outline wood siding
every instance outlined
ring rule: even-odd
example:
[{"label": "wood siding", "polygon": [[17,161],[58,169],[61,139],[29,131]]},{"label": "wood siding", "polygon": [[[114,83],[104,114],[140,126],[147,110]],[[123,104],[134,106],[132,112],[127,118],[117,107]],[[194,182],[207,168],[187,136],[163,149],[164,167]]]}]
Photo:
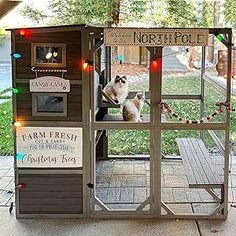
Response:
[{"label": "wood siding", "polygon": [[20,214],[83,214],[83,175],[81,174],[19,174],[19,183],[25,183],[25,188],[19,191],[19,210]]},{"label": "wood siding", "polygon": [[53,121],[51,120],[60,121],[74,121],[81,122],[82,120],[82,86],[80,85],[74,85],[76,84],[71,85],[71,90],[67,95],[67,117],[61,117],[57,116],[52,117],[46,116],[32,116],[32,94],[29,90],[29,84],[27,83],[16,83],[19,88],[19,93],[17,96],[16,105],[17,103],[17,120],[20,121]]},{"label": "wood siding", "polygon": [[[81,67],[82,69],[81,62],[81,31],[76,31],[74,32],[61,32],[39,33],[32,33],[32,35],[24,38],[20,36],[16,35],[16,39],[15,48],[16,52],[21,53],[21,59],[17,60],[16,67],[16,79],[31,79],[35,78],[35,73],[31,71],[31,43],[66,43],[66,68],[68,71],[64,77],[65,79],[76,80],[81,80]],[[41,73],[40,76],[47,75]]]},{"label": "wood siding", "polygon": [[[71,31],[67,32],[60,32],[36,33],[32,32],[30,36],[24,38],[16,34],[15,47],[15,51],[22,55],[21,59],[16,60],[16,68],[13,74],[15,77],[16,86],[19,88],[20,92],[16,97],[16,103],[17,119],[21,121],[63,121],[82,122],[82,85],[71,83],[71,91],[67,93],[68,107],[67,106],[68,113],[67,117],[62,117],[38,116],[32,116],[32,96],[29,90],[29,80],[36,77],[35,73],[31,71],[31,43],[66,43],[66,65],[65,69],[68,71],[64,75],[64,79],[68,79],[71,81],[78,81],[78,82],[82,80],[82,74],[81,67],[82,69],[81,58],[81,31]],[[56,76],[60,77],[63,75],[60,73],[38,73],[38,77],[45,76]],[[60,69],[62,68],[51,67],[48,69]],[[47,69],[47,67],[40,68],[37,69]]]}]

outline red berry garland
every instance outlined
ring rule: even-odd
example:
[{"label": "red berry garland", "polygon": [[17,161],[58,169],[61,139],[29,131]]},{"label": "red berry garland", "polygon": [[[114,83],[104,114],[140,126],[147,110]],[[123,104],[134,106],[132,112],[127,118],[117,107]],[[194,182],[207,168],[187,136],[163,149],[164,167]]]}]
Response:
[{"label": "red berry garland", "polygon": [[173,112],[172,107],[171,109],[167,103],[163,101],[158,106],[158,107],[163,114],[165,109],[166,110],[170,118],[174,117],[186,124],[199,124],[204,122],[205,119],[205,122],[208,122],[212,119],[219,114],[224,112],[223,108],[222,110],[223,105],[226,109],[226,111],[231,112],[236,110],[234,109],[232,109],[230,103],[226,101],[227,102],[217,102],[215,105],[220,107],[215,112],[210,115],[206,116],[206,117],[199,120],[197,119],[194,120],[186,119],[181,118],[178,114]]}]

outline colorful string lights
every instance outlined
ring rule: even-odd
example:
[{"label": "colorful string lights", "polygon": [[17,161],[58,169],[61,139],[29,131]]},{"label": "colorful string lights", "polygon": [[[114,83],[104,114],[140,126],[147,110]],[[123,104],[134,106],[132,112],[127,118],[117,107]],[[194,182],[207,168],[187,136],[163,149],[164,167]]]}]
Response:
[{"label": "colorful string lights", "polygon": [[25,36],[26,32],[26,30],[25,29],[21,29],[19,32],[19,35],[24,36]]},{"label": "colorful string lights", "polygon": [[86,60],[82,60],[82,66],[83,70],[89,70],[90,68],[93,64],[93,62],[91,61]]},{"label": "colorful string lights", "polygon": [[14,59],[20,59],[21,58],[21,54],[15,52],[10,54]]},{"label": "colorful string lights", "polygon": [[13,86],[12,90],[13,94],[18,94],[19,93],[19,89],[18,88],[14,88]]},{"label": "colorful string lights", "polygon": [[22,37],[24,38],[28,38],[32,35],[32,31],[29,29],[21,29],[17,31],[17,34]]},{"label": "colorful string lights", "polygon": [[53,54],[50,52],[49,51],[46,55],[46,59],[50,59],[51,58]]},{"label": "colorful string lights", "polygon": [[222,42],[223,38],[219,33],[218,35],[216,35],[217,40],[221,42]]},{"label": "colorful string lights", "polygon": [[14,126],[17,127],[21,127],[22,125],[20,122],[16,121],[15,123],[14,121]]},{"label": "colorful string lights", "polygon": [[162,66],[162,62],[161,58],[157,58],[159,59],[155,59],[151,61],[151,70],[154,71],[160,71]]},{"label": "colorful string lights", "polygon": [[24,153],[18,153],[16,156],[17,160],[23,160],[24,156]]},{"label": "colorful string lights", "polygon": [[11,202],[9,209],[9,213],[12,214],[13,210],[13,205],[14,207],[13,202]]},{"label": "colorful string lights", "polygon": [[25,188],[25,184],[23,183],[19,183],[17,187],[21,190]]},{"label": "colorful string lights", "polygon": [[85,71],[88,67],[88,62],[84,62],[82,66]]}]

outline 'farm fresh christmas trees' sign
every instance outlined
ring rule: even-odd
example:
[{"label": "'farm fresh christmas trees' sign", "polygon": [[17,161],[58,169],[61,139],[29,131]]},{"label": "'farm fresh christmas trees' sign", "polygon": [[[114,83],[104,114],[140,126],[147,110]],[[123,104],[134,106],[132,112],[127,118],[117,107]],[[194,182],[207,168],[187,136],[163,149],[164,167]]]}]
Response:
[{"label": "'farm fresh christmas trees' sign", "polygon": [[40,127],[18,127],[16,131],[16,139],[17,153],[16,158],[18,167],[63,167],[63,168],[70,167],[82,167],[82,128]]},{"label": "'farm fresh christmas trees' sign", "polygon": [[207,29],[151,29],[145,28],[141,29],[129,28],[106,28],[104,31],[104,42],[106,46],[206,46],[208,42],[208,38],[209,32]]}]

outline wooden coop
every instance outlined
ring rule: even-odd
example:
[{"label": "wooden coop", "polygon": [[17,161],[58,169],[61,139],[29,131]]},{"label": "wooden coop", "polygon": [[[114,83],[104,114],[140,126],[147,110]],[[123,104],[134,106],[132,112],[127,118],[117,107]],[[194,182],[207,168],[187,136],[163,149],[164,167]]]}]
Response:
[{"label": "wooden coop", "polygon": [[[18,29],[11,29],[12,48],[14,125],[15,129],[15,160],[16,212],[17,218],[124,218],[128,217],[153,218],[186,218],[225,219],[228,211],[228,194],[230,111],[232,32],[230,28],[216,29],[112,28],[92,27],[85,25],[69,25],[63,26]],[[123,121],[120,109],[121,105],[105,94],[103,89],[112,78],[111,51],[112,46],[128,47],[133,46],[140,47],[148,53],[148,77],[146,81],[145,98],[148,114],[142,114],[142,122]],[[199,94],[164,93],[163,49],[173,47],[202,47],[202,63],[198,78]],[[206,49],[209,37],[216,37],[225,45],[227,52],[227,84],[223,102],[216,101],[219,109],[212,114],[206,114],[206,93],[205,65]],[[116,145],[111,139],[116,132],[123,132],[123,135],[133,136],[146,133],[145,141],[149,146],[149,153],[145,157],[141,155],[127,156],[123,154],[110,156],[109,145]],[[197,102],[199,114],[196,119],[183,119],[166,103],[173,100]],[[165,132],[188,132],[195,132],[195,136],[182,135],[171,141],[178,146],[180,158],[174,160],[163,154],[162,149]],[[210,156],[207,142],[221,150],[218,158]],[[192,198],[183,203],[177,198],[180,192],[192,194]],[[127,99],[132,99],[137,92],[134,87],[129,93]],[[174,198],[170,200],[165,199],[169,192],[174,193]],[[173,182],[180,170],[179,178],[184,178],[178,182]],[[132,142],[133,149],[143,144]],[[224,116],[220,121],[213,120],[218,115]],[[223,142],[218,138],[217,133],[223,134]],[[121,142],[129,144],[128,139]],[[184,188],[179,188],[184,181]],[[119,136],[113,140],[123,139]],[[169,119],[167,113],[174,119]],[[203,211],[209,207],[209,212]],[[196,200],[196,196],[202,197]]]}]

